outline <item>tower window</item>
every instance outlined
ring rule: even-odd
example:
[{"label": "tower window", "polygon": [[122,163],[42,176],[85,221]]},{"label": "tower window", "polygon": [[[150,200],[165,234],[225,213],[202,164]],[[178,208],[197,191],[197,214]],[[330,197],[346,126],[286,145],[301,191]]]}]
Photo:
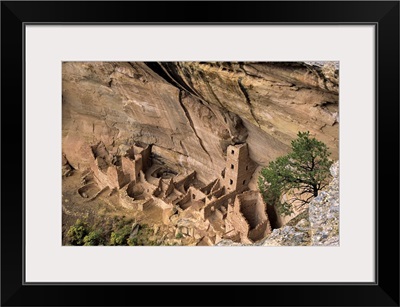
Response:
[{"label": "tower window", "polygon": [[231,169],[234,169],[234,165],[232,163],[231,165]]},{"label": "tower window", "polygon": [[192,197],[193,197],[194,200],[196,197],[196,195],[194,193]]},{"label": "tower window", "polygon": [[231,154],[233,155],[234,154],[234,150],[231,150]]},{"label": "tower window", "polygon": [[245,185],[246,181],[247,180],[243,180],[243,185]]},{"label": "tower window", "polygon": [[246,170],[248,170],[248,165],[246,165]]},{"label": "tower window", "polygon": [[233,183],[233,180],[231,178],[230,180],[230,185],[234,184]]}]

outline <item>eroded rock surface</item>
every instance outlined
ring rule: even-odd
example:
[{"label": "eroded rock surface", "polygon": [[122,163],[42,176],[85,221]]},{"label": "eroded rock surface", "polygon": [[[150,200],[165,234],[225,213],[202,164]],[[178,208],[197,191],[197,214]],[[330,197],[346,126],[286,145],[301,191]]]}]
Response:
[{"label": "eroded rock surface", "polygon": [[[336,245],[336,207],[332,205],[327,213],[332,215],[332,228],[326,228],[323,220],[324,206],[316,206],[310,213],[311,226],[301,224],[274,230],[267,240],[262,239],[272,231],[262,200],[256,189],[257,171],[279,156],[286,154],[299,131],[310,131],[313,136],[327,144],[335,160],[338,156],[338,63],[302,62],[160,62],[64,62],[62,92],[62,168],[64,177],[82,173],[82,182],[77,191],[80,201],[85,204],[99,198],[108,204],[108,198],[113,199],[125,209],[143,213],[155,226],[163,228],[163,241],[168,244],[205,245],[237,243],[243,244],[288,245]],[[321,193],[318,201],[333,203],[329,195]]]},{"label": "eroded rock surface", "polygon": [[63,127],[63,152],[71,167],[83,169],[89,165],[87,144],[92,145],[102,141],[110,153],[117,153],[121,145],[132,145],[136,142],[152,145],[155,157],[178,171],[189,168],[196,171],[200,180],[207,182],[224,169],[227,145],[247,142],[252,160],[261,165],[267,165],[269,161],[287,152],[298,131],[310,131],[313,136],[327,144],[335,159],[338,155],[338,70],[332,65],[315,65],[311,63],[227,63],[177,62],[160,63],[118,62],[64,62],[63,67]]},{"label": "eroded rock surface", "polygon": [[301,246],[310,245],[311,240],[310,239],[310,226],[308,221],[304,219],[300,220],[295,226],[285,226],[281,228],[274,230],[269,237],[258,245],[267,246]]},{"label": "eroded rock surface", "polygon": [[331,173],[334,178],[329,185],[326,191],[321,191],[319,195],[309,204],[309,217],[311,228],[312,245],[339,246],[339,163],[338,161],[331,166]]}]

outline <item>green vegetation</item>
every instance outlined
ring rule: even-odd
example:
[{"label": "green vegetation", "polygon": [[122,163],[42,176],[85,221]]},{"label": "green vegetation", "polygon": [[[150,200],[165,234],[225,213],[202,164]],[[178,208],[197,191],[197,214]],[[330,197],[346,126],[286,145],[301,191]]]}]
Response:
[{"label": "green vegetation", "polygon": [[88,235],[89,231],[89,227],[87,223],[79,219],[78,218],[74,225],[72,225],[69,229],[67,233],[67,238],[70,244],[73,245],[82,245],[86,242],[84,240],[87,235]]},{"label": "green vegetation", "polygon": [[91,231],[86,237],[85,235],[84,240],[83,238],[84,244],[82,245],[89,246],[93,246],[104,245],[104,240],[102,232],[98,230],[93,230],[95,231]]},{"label": "green vegetation", "polygon": [[128,239],[127,241],[128,245],[133,246],[152,246],[161,245],[161,242],[156,240],[153,236],[154,232],[152,228],[145,224],[141,225],[137,234],[133,237]]},{"label": "green vegetation", "polygon": [[117,229],[111,233],[110,241],[110,245],[128,245],[128,243],[127,241],[130,235],[131,231],[131,227],[130,225],[126,225],[121,228]]},{"label": "green vegetation", "polygon": [[269,163],[268,167],[263,168],[258,179],[258,186],[266,204],[274,206],[280,214],[289,215],[293,212],[293,205],[296,203],[300,208],[310,202],[312,198],[318,195],[319,191],[326,187],[329,182],[330,173],[329,169],[333,162],[329,158],[330,154],[326,145],[322,142],[310,137],[309,132],[298,132],[297,138],[291,142],[292,151],[288,154],[277,159]]},{"label": "green vegetation", "polygon": [[88,222],[80,219],[77,219],[74,225],[70,226],[66,236],[68,245],[89,246],[107,245],[114,246],[138,246],[161,245],[161,243],[154,238],[154,231],[146,225],[137,225],[137,231],[133,232],[133,226],[136,225],[132,219],[127,219],[124,217],[116,217],[115,217],[98,221],[90,226]]}]

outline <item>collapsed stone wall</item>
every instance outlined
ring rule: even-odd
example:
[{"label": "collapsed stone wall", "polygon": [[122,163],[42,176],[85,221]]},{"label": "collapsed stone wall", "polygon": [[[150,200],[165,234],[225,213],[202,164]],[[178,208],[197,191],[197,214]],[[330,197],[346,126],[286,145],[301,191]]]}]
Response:
[{"label": "collapsed stone wall", "polygon": [[237,237],[238,232],[240,235],[240,239],[242,243],[249,244],[253,241],[256,241],[261,239],[271,232],[271,226],[265,211],[265,205],[258,191],[248,191],[237,195],[233,205],[228,206],[227,221],[227,233],[224,237],[232,240]]},{"label": "collapsed stone wall", "polygon": [[91,163],[91,170],[93,171],[93,175],[96,182],[101,189],[107,186],[111,189],[119,189],[129,182],[129,179],[125,175],[123,171],[112,166],[105,166],[105,172],[101,169],[104,167],[99,167],[98,158]]},{"label": "collapsed stone wall", "polygon": [[139,179],[140,174],[136,172],[136,167],[135,162],[134,162],[130,159],[126,157],[121,157],[121,165],[124,173],[128,175],[127,176],[129,179],[129,181],[136,181],[138,177]]},{"label": "collapsed stone wall", "polygon": [[210,192],[206,199],[206,204],[210,204],[208,203],[215,201],[215,199],[219,198],[225,194],[225,187],[223,186],[218,189]]},{"label": "collapsed stone wall", "polygon": [[240,203],[240,210],[241,212],[248,222],[250,226],[250,229],[254,229],[257,225],[268,219],[266,214],[266,210],[265,205],[263,201],[259,192],[255,191],[247,191],[237,196],[237,198]]},{"label": "collapsed stone wall", "polygon": [[190,187],[187,192],[191,194],[191,199],[193,200],[197,200],[204,201],[206,197],[206,195],[200,190],[193,187]]},{"label": "collapsed stone wall", "polygon": [[249,239],[254,242],[255,242],[262,239],[272,231],[271,226],[269,220],[265,220],[259,224],[253,229],[250,230],[248,234]]},{"label": "collapsed stone wall", "polygon": [[182,187],[184,191],[188,191],[187,190],[192,182],[195,180],[196,176],[196,171],[191,171],[191,172],[184,176],[183,175],[181,179],[176,180],[175,185],[178,188]]},{"label": "collapsed stone wall", "polygon": [[[161,179],[160,178],[157,185],[154,185],[148,182],[147,181],[144,177],[141,179],[139,183],[143,188],[144,192],[147,196],[151,196],[155,194],[157,191],[158,193],[161,191],[160,187],[160,183]],[[141,173],[143,174],[142,171]]]},{"label": "collapsed stone wall", "polygon": [[216,210],[220,210],[222,206],[227,207],[228,203],[231,202],[233,203],[234,198],[236,194],[236,191],[233,191],[226,194],[219,198],[212,201],[205,206],[204,211],[204,216],[206,219],[210,217],[215,211]]},{"label": "collapsed stone wall", "polygon": [[[229,239],[235,242],[241,242],[247,244],[251,243],[248,238],[247,235],[249,231],[249,225],[237,206],[233,205],[228,205],[226,223],[225,221],[226,227],[226,231],[224,235],[224,239]],[[239,202],[236,198],[235,203]]]},{"label": "collapsed stone wall", "polygon": [[140,155],[142,163],[141,168],[143,172],[146,172],[149,168],[151,165],[151,157],[150,159],[151,153],[151,146],[147,144],[144,144],[143,147],[134,146],[135,152]]},{"label": "collapsed stone wall", "polygon": [[78,194],[83,198],[91,199],[93,197],[97,194],[100,190],[96,184],[95,183],[91,183],[84,185],[78,189]]},{"label": "collapsed stone wall", "polygon": [[175,214],[176,210],[172,204],[168,204],[156,197],[152,196],[152,202],[151,204],[155,205],[161,209],[162,211],[162,221],[164,225],[168,225],[172,222],[170,220],[171,216]]},{"label": "collapsed stone wall", "polygon": [[175,204],[178,206],[183,209],[187,209],[190,205],[191,197],[192,197],[190,192],[188,192]]},{"label": "collapsed stone wall", "polygon": [[200,189],[203,193],[207,195],[210,194],[214,187],[218,184],[219,184],[219,180],[218,179],[214,179],[216,180],[212,181],[202,188]]},{"label": "collapsed stone wall", "polygon": [[127,193],[127,195],[133,199],[143,199],[144,197],[145,194],[146,196],[145,187],[140,183],[138,183],[133,181],[129,183],[125,189]]},{"label": "collapsed stone wall", "polygon": [[172,178],[171,178],[166,182],[168,183],[164,183],[164,181],[160,181],[163,182],[161,183],[166,185],[166,186],[165,190],[163,186],[163,189],[164,193],[163,197],[167,197],[175,190],[175,186]]},{"label": "collapsed stone wall", "polygon": [[125,186],[124,188],[119,191],[119,201],[122,206],[128,209],[132,209],[138,211],[142,211],[144,210],[144,206],[150,206],[153,200],[149,198],[136,199],[129,195],[127,191],[128,187],[129,186]]},{"label": "collapsed stone wall", "polygon": [[[241,242],[247,243],[257,239],[268,231],[267,218],[260,211],[265,210],[265,206],[261,206],[256,202],[261,199],[258,193],[250,191],[240,194],[248,185],[243,185],[236,189],[237,185],[233,185],[236,190],[227,190],[218,178],[205,185],[196,179],[196,171],[183,175],[175,172],[166,167],[154,164],[144,160],[141,153],[145,152],[150,158],[151,154],[147,147],[141,149],[133,146],[127,148],[122,156],[108,152],[105,146],[100,142],[92,147],[92,160],[91,169],[94,180],[100,188],[109,188],[113,190],[118,190],[120,202],[126,208],[142,211],[154,206],[159,208],[160,218],[165,225],[174,225],[177,219],[177,223],[186,236],[202,236],[200,241],[204,244],[208,242],[218,242],[227,232],[229,237],[239,238]],[[231,176],[237,176],[234,178],[249,178],[252,173],[252,162],[248,155],[246,144],[231,146],[227,149],[237,150],[237,154],[232,153],[236,168]],[[201,224],[204,229],[199,233],[197,223]],[[147,172],[143,172],[143,164],[148,167]],[[233,162],[227,158],[227,167]],[[171,222],[173,216],[178,216],[174,218],[175,222]],[[120,145],[119,150],[125,147]]]}]

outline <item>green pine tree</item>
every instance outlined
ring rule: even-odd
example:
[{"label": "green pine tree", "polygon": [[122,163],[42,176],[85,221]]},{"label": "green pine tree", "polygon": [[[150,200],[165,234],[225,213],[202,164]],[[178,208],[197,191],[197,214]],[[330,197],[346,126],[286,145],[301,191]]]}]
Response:
[{"label": "green pine tree", "polygon": [[[269,205],[274,205],[278,212],[285,215],[290,215],[293,211],[293,206],[296,202],[299,208],[309,203],[313,197],[318,196],[319,191],[326,187],[329,182],[330,174],[329,169],[333,162],[329,159],[330,153],[326,145],[314,138],[311,138],[309,132],[298,132],[297,138],[291,142],[292,151],[288,154],[278,158],[274,161],[270,162],[268,166],[263,168],[258,179],[258,186],[265,202]],[[288,197],[285,201],[281,200],[284,194]]]}]

